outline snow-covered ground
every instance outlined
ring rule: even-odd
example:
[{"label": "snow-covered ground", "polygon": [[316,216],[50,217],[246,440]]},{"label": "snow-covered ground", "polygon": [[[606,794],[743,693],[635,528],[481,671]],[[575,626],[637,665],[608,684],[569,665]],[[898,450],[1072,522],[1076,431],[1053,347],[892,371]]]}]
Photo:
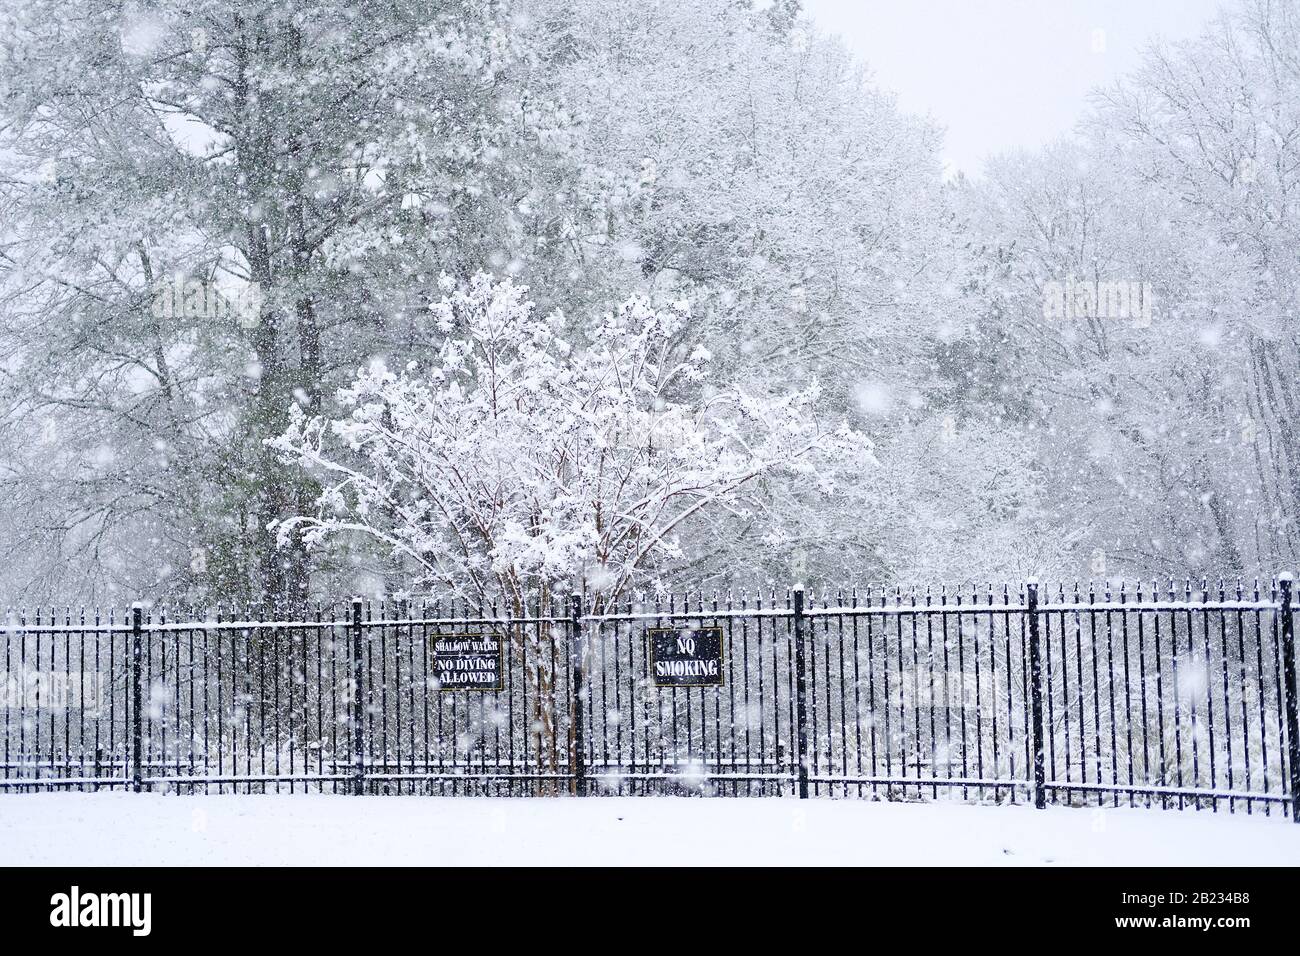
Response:
[{"label": "snow-covered ground", "polygon": [[1112,810],[973,806],[957,804],[898,804],[824,800],[639,798],[501,799],[295,795],[189,797],[103,794],[0,795],[0,865],[266,865],[283,864],[514,865],[879,864],[902,865],[1300,865],[1300,829],[1279,817],[1120,809]]}]

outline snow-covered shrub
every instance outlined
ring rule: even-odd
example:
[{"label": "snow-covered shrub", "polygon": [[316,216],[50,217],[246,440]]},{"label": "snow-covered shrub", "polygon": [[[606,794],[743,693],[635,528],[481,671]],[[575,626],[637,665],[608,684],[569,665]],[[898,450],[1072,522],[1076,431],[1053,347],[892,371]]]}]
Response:
[{"label": "snow-covered shrub", "polygon": [[845,425],[820,422],[816,381],[783,395],[759,395],[713,384],[708,350],[689,342],[687,304],[658,308],[635,298],[601,319],[581,345],[560,312],[537,315],[524,287],[480,273],[462,286],[443,278],[444,299],[432,307],[441,345],[427,364],[412,362],[398,373],[375,360],[339,395],[344,417],[310,416],[295,406],[287,432],[270,442],[287,460],[307,468],[322,486],[315,512],[278,523],[282,538],[297,529],[313,547],[342,532],[374,538],[400,560],[411,581],[448,586],[473,599],[503,599],[517,605],[530,595],[572,586],[609,601],[624,593],[663,561],[682,559],[678,529],[713,509],[744,509],[742,490],[758,476],[777,471],[798,472],[816,486],[819,463],[835,455],[871,456],[871,441]]}]

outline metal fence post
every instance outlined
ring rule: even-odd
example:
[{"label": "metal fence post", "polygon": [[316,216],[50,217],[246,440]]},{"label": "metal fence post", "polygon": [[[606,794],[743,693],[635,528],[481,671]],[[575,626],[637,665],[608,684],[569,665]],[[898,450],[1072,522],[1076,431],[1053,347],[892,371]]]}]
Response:
[{"label": "metal fence post", "polygon": [[1042,689],[1042,666],[1041,662],[1038,581],[1032,577],[1027,584],[1027,605],[1031,683],[1031,701],[1033,744],[1033,781],[1035,808],[1044,809],[1046,805]]},{"label": "metal fence post", "polygon": [[1287,572],[1279,575],[1281,594],[1281,609],[1282,664],[1284,674],[1285,700],[1285,716],[1287,731],[1287,747],[1292,823],[1300,823],[1300,719],[1298,713],[1294,626],[1292,616],[1293,575]]},{"label": "metal fence post", "polygon": [[809,786],[808,775],[807,704],[805,637],[804,591],[800,588],[793,592],[793,620],[794,662],[796,682],[796,750],[798,793],[799,799],[807,799]]},{"label": "metal fence post", "polygon": [[353,599],[351,620],[352,654],[352,691],[353,695],[351,719],[352,724],[353,790],[354,795],[363,795],[365,783],[364,752],[364,739],[363,734],[365,710],[363,688],[363,653],[362,600],[358,597]]},{"label": "metal fence post", "polygon": [[143,788],[143,740],[142,705],[143,605],[138,602],[132,605],[132,634],[130,679],[131,683],[132,731],[132,790],[138,794]]},{"label": "metal fence post", "polygon": [[571,710],[571,724],[573,731],[573,768],[576,796],[587,796],[587,776],[585,742],[584,705],[587,694],[586,677],[583,666],[584,644],[581,624],[582,600],[580,593],[570,595],[570,620],[571,628],[570,659],[572,679]]}]

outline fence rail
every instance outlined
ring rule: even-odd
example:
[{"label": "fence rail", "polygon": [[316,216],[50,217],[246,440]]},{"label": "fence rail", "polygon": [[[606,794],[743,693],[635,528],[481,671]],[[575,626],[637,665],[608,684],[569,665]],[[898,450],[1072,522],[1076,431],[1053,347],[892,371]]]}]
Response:
[{"label": "fence rail", "polygon": [[690,595],[592,609],[579,599],[506,611],[441,603],[349,603],[342,614],[320,607],[296,620],[262,621],[253,614],[169,617],[167,610],[12,612],[0,632],[5,662],[0,791],[147,789],[178,793],[295,791],[504,795],[661,793],[971,800],[1109,806],[1129,805],[1297,816],[1298,772],[1293,584],[1285,575],[1266,586],[1080,586],[886,590]]}]

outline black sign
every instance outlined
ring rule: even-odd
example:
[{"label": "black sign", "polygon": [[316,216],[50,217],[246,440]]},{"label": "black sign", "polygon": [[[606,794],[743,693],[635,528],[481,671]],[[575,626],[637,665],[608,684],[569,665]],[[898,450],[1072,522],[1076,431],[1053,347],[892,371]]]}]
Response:
[{"label": "black sign", "polygon": [[720,627],[648,628],[648,645],[651,676],[656,686],[719,686],[723,684],[723,635]]},{"label": "black sign", "polygon": [[442,691],[461,690],[501,691],[503,687],[502,642],[496,635],[469,634],[465,635],[444,634],[434,636],[433,643],[435,676]]}]

